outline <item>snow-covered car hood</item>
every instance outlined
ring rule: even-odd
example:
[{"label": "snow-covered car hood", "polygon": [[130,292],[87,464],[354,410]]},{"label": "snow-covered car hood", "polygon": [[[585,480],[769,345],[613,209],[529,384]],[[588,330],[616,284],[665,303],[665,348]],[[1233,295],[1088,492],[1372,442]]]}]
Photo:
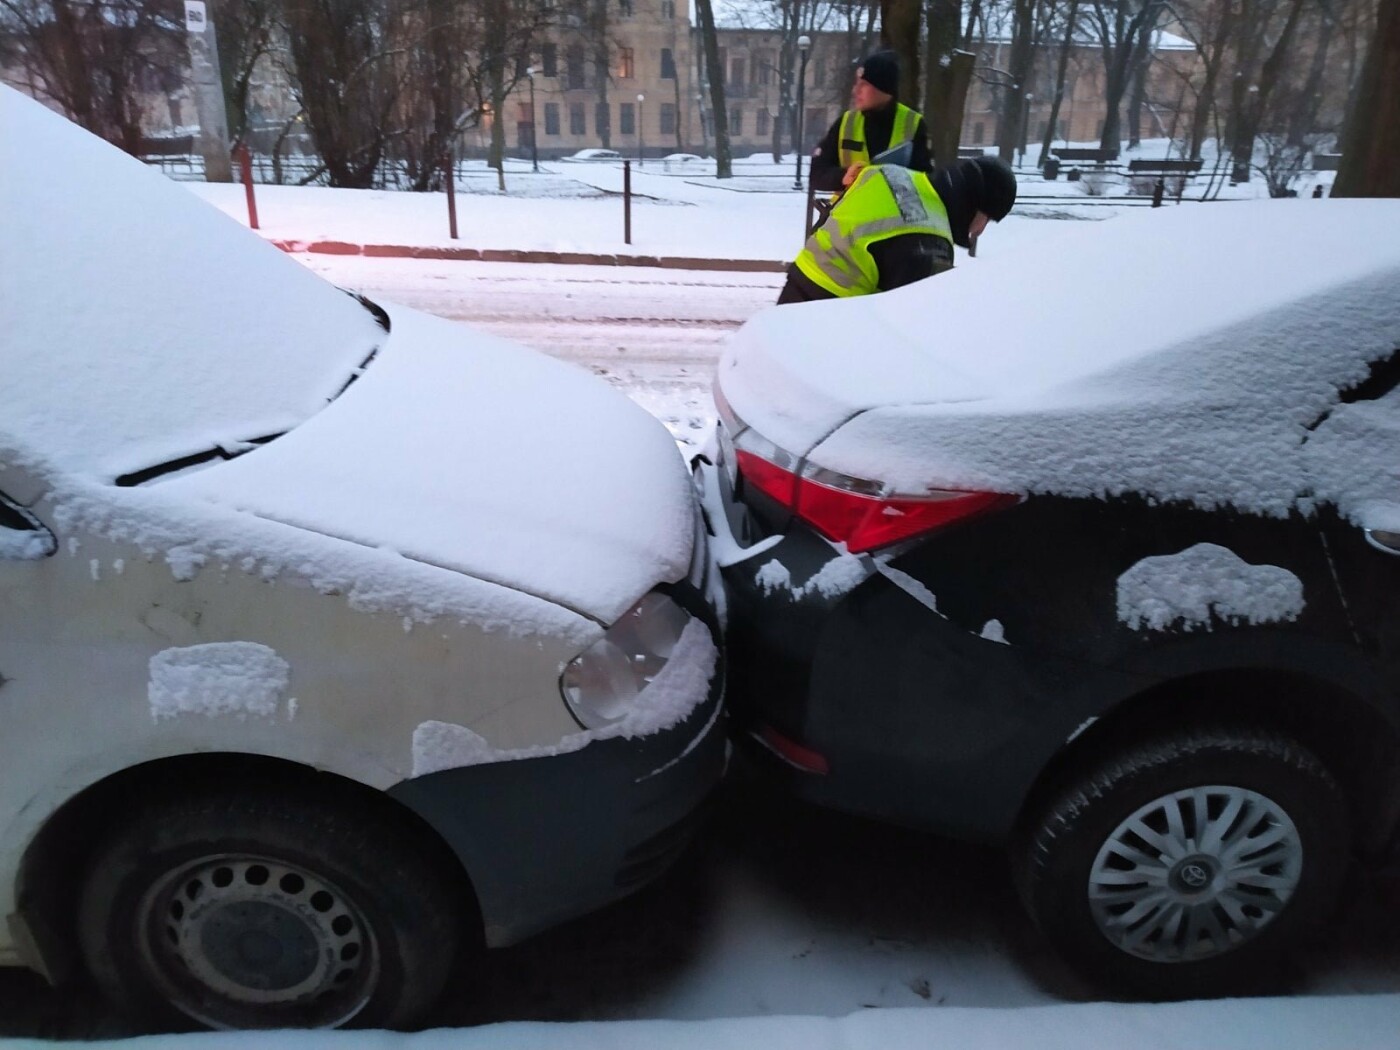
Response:
[{"label": "snow-covered car hood", "polygon": [[[737,332],[720,363],[718,387],[739,417],[765,437],[820,466],[915,492],[931,486],[1092,495],[1128,490],[1203,503],[1283,513],[1307,490],[1346,502],[1400,496],[1400,448],[1388,446],[1384,468],[1368,482],[1329,445],[1336,420],[1362,407],[1348,405],[1332,413],[1341,391],[1367,377],[1369,365],[1400,348],[1400,200],[1291,200],[1154,209],[1100,223],[1057,223],[1022,253],[969,260],[951,272],[882,295],[769,308]],[[1368,493],[1337,491],[1360,480]]]},{"label": "snow-covered car hood", "polygon": [[666,428],[631,401],[582,369],[458,324],[391,305],[391,336],[366,373],[329,407],[279,440],[229,462],[159,484],[163,489],[401,555],[545,598],[605,623],[613,621],[650,586],[685,576],[695,534],[693,497],[683,462]]},{"label": "snow-covered car hood", "polygon": [[5,216],[0,258],[0,427],[62,469],[106,480],[187,455],[285,431],[323,408],[386,335],[366,308],[168,179],[9,87],[0,86],[0,213]]},{"label": "snow-covered car hood", "polygon": [[[462,326],[391,307],[391,334],[370,310],[171,181],[10,88],[0,88],[0,208],[5,216],[0,277],[0,444],[67,492],[65,512],[96,527],[142,537],[153,553],[168,530],[157,519],[206,512],[221,531],[218,550],[256,559],[264,522],[278,522],[459,572],[610,623],[651,586],[686,574],[694,538],[693,499],[683,462],[663,425],[586,371]],[[113,481],[216,449],[244,452],[250,439],[282,435],[237,459],[147,478],[140,489],[113,488]],[[139,505],[139,524],[116,522]]]}]

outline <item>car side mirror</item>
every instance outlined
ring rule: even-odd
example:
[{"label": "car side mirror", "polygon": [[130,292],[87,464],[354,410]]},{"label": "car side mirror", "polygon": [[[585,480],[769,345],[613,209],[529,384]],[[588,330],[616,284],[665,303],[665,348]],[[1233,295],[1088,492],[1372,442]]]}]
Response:
[{"label": "car side mirror", "polygon": [[57,546],[54,536],[32,513],[0,496],[0,561],[27,560],[37,560],[53,555]]},{"label": "car side mirror", "polygon": [[1372,529],[1367,527],[1363,530],[1367,541],[1370,545],[1384,553],[1394,556],[1400,556],[1400,532]]}]

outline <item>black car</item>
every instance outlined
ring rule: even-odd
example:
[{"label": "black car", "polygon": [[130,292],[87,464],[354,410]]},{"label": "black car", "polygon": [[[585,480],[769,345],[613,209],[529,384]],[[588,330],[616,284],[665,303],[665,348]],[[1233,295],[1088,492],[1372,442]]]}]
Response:
[{"label": "black car", "polygon": [[1330,913],[1348,864],[1393,855],[1400,807],[1400,201],[1334,202],[1323,208],[1288,201],[1182,208],[1080,226],[1013,257],[976,260],[951,273],[881,296],[772,308],[747,323],[724,356],[716,384],[719,439],[696,467],[727,588],[731,704],[747,755],[806,800],[952,836],[1006,844],[1025,906],[1062,955],[1099,983],[1153,998],[1212,996],[1261,985],[1289,947]]}]

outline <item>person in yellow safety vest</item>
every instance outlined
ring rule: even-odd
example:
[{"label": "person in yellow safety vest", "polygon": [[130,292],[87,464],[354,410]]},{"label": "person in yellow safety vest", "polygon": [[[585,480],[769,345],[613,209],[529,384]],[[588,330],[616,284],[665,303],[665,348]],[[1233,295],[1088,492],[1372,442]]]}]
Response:
[{"label": "person in yellow safety vest", "polygon": [[794,263],[789,266],[787,280],[777,301],[781,304],[868,294],[905,285],[952,268],[954,244],[964,247],[983,232],[990,221],[1000,221],[1013,207],[1018,187],[1011,167],[993,156],[965,160],[932,176],[888,163],[867,167],[834,206],[827,220],[810,235]]},{"label": "person in yellow safety vest", "polygon": [[908,141],[913,148],[908,168],[932,174],[933,168],[925,124],[920,114],[895,100],[899,85],[899,64],[894,51],[882,50],[869,56],[857,67],[852,95],[852,108],[844,112],[832,125],[813,153],[809,171],[812,188],[825,192],[838,192],[850,186],[861,169],[871,163],[871,158]]}]

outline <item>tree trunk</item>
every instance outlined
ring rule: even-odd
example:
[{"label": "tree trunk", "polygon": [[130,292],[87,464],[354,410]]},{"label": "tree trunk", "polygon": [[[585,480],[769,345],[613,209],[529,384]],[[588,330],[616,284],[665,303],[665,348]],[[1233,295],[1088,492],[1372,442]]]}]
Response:
[{"label": "tree trunk", "polygon": [[934,163],[940,170],[956,163],[961,136],[967,92],[976,58],[972,53],[961,49],[961,0],[931,0],[927,12],[927,74],[923,109]]},{"label": "tree trunk", "polygon": [[1022,147],[1027,117],[1025,96],[1030,84],[1033,68],[1033,43],[1035,0],[1014,0],[1014,7],[1011,50],[1008,71],[1014,83],[1002,93],[1001,117],[999,121],[997,142],[1000,159],[1008,163],[1012,162],[1014,154]]},{"label": "tree trunk", "polygon": [[732,155],[727,122],[726,98],[724,88],[724,71],[720,65],[717,37],[711,0],[696,0],[696,12],[700,27],[712,109],[717,178],[732,178]]},{"label": "tree trunk", "polygon": [[1331,195],[1345,197],[1400,197],[1400,0],[1381,0],[1376,31],[1363,67],[1355,103],[1348,117],[1342,140],[1342,158]]},{"label": "tree trunk", "polygon": [[1072,0],[1066,17],[1066,26],[1057,61],[1056,75],[1053,99],[1036,166],[1042,168],[1051,149],[1059,121],[1059,115],[1064,98],[1069,58],[1078,16],[1078,0]]},{"label": "tree trunk", "polygon": [[917,108],[921,101],[920,88],[921,73],[919,52],[922,17],[921,0],[880,0],[882,43],[898,55],[900,72],[898,101],[908,106]]}]

